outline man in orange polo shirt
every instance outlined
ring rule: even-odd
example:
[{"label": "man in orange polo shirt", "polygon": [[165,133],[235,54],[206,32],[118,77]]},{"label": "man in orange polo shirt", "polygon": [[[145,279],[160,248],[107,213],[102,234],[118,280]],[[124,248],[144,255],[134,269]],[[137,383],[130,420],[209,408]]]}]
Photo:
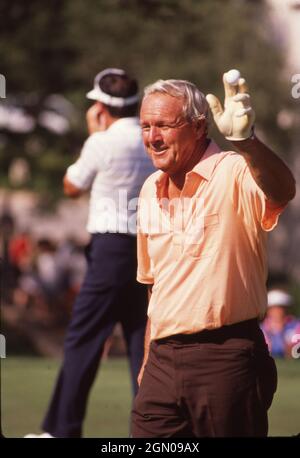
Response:
[{"label": "man in orange polo shirt", "polygon": [[[267,264],[266,241],[268,232],[276,226],[280,213],[295,194],[295,181],[290,171],[280,158],[276,155],[253,134],[254,114],[244,78],[240,78],[236,85],[228,84],[225,73],[223,80],[225,89],[225,110],[213,94],[205,97],[191,82],[177,80],[160,80],[146,88],[141,108],[141,122],[144,143],[158,171],[147,179],[141,191],[139,203],[138,254],[138,281],[149,285],[150,296],[144,363],[139,378],[140,388],[133,407],[132,422],[132,437],[266,436],[268,431],[267,411],[271,404],[277,381],[276,368],[257,323],[265,314],[267,302],[266,286]],[[220,132],[233,143],[238,152],[223,152],[207,135],[210,107]]]}]

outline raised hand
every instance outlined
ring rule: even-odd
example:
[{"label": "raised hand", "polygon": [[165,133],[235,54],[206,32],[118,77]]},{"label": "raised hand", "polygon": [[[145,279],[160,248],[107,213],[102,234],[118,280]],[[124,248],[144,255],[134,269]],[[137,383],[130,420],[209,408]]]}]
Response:
[{"label": "raised hand", "polygon": [[103,109],[101,103],[97,102],[91,106],[88,110],[86,114],[87,127],[88,127],[89,134],[93,134],[92,133],[106,130],[107,128],[104,117],[102,114]]},{"label": "raised hand", "polygon": [[216,124],[221,133],[229,140],[234,141],[239,141],[244,140],[250,137],[252,133],[255,117],[255,113],[251,105],[251,101],[246,82],[244,78],[239,78],[238,83],[234,85],[228,83],[226,79],[226,72],[223,76],[224,89],[225,93],[224,110],[218,98],[212,94],[208,94],[206,98],[211,110]]}]

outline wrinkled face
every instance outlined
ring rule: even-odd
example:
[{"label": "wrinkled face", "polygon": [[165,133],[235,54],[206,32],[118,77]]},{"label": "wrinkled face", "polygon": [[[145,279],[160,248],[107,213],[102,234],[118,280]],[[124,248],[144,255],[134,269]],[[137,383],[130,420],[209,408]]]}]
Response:
[{"label": "wrinkled face", "polygon": [[158,93],[154,93],[145,97],[142,103],[140,117],[144,143],[148,153],[152,160],[155,167],[167,173],[171,176],[176,174],[183,170],[198,146],[199,135],[199,131],[193,123],[185,120],[182,111],[183,99],[173,97],[167,94]]}]

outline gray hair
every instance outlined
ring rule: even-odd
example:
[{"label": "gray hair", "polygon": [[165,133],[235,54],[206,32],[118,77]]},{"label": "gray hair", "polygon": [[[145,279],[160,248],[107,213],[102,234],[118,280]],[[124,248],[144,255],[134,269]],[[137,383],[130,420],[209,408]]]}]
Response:
[{"label": "gray hair", "polygon": [[184,80],[178,80],[174,79],[162,80],[161,79],[148,86],[144,89],[144,98],[151,94],[158,93],[168,94],[174,97],[181,97],[184,101],[182,110],[185,118],[189,121],[200,120],[205,119],[208,127],[210,118],[209,106],[204,94],[191,82]]}]

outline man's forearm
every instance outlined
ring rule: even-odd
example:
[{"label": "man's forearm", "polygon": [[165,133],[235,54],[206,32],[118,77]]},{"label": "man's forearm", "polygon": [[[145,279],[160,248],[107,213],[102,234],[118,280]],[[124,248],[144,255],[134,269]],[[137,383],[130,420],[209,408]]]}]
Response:
[{"label": "man's forearm", "polygon": [[145,332],[144,347],[144,356],[143,365],[144,367],[148,359],[150,344],[150,333],[151,325],[149,317],[146,326]]},{"label": "man's forearm", "polygon": [[[150,319],[148,318],[145,331],[144,348],[144,359],[143,364],[144,366],[148,358],[150,344],[151,326]],[[149,285],[148,288],[148,304],[150,301],[152,293],[152,289],[153,285]]]},{"label": "man's forearm", "polygon": [[[138,377],[137,382],[138,380],[138,385],[140,385],[143,375],[145,366],[147,362],[149,354],[150,346],[151,327],[151,323],[149,318],[148,318],[145,330],[144,347],[144,356],[143,361]],[[150,301],[151,296],[152,292],[152,286],[154,285],[149,285],[148,288],[148,300]]]},{"label": "man's forearm", "polygon": [[144,344],[144,356],[142,365],[137,379],[138,385],[140,385],[143,377],[145,367],[148,359],[150,346],[150,329],[151,325],[150,324],[150,320],[148,319],[146,326]]},{"label": "man's forearm", "polygon": [[276,203],[284,204],[295,197],[295,180],[290,170],[285,164],[277,155],[258,139],[254,138],[241,141],[236,141],[232,142],[245,159],[250,169],[252,175],[257,184],[262,190],[268,199]]},{"label": "man's forearm", "polygon": [[71,183],[65,174],[63,181],[64,193],[67,196],[72,198],[76,198],[82,195],[85,192],[81,189],[80,189]]}]

